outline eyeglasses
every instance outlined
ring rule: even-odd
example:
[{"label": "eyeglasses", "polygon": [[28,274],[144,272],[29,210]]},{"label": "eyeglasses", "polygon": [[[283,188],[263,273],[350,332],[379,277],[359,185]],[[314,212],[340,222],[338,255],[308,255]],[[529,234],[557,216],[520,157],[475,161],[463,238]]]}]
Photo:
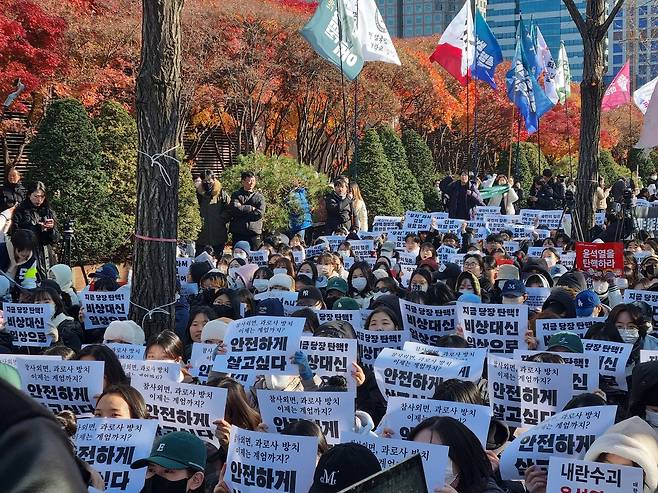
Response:
[{"label": "eyeglasses", "polygon": [[464,262],[464,267],[470,267],[479,266],[479,263],[474,261],[472,262],[468,261],[470,262]]}]

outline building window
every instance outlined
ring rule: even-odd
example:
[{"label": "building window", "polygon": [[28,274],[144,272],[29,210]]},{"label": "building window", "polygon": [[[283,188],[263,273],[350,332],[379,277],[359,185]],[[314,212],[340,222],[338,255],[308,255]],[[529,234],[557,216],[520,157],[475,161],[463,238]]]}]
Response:
[{"label": "building window", "polygon": [[619,65],[623,64],[623,55],[614,55],[613,58],[613,64],[615,65]]},{"label": "building window", "polygon": [[613,52],[616,53],[621,53],[623,52],[623,48],[622,45],[618,44],[614,44],[613,47]]}]

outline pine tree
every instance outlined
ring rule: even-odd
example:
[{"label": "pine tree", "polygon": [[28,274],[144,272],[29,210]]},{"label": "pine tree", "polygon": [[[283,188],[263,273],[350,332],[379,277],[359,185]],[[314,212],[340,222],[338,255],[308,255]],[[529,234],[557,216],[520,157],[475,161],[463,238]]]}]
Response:
[{"label": "pine tree", "polygon": [[441,205],[441,201],[435,187],[437,176],[435,169],[431,151],[426,143],[418,133],[412,129],[407,129],[403,131],[402,140],[406,153],[408,161],[408,166],[412,173],[414,175],[423,194],[423,199],[426,211],[435,211],[440,209]]},{"label": "pine tree", "polygon": [[387,126],[378,127],[378,134],[392,171],[395,183],[397,194],[400,200],[402,207],[405,211],[423,211],[425,206],[422,192],[415,177],[409,168],[405,149],[400,138],[393,129]]},{"label": "pine tree", "polygon": [[[548,162],[543,153],[539,151],[536,144],[529,142],[522,142],[512,144],[512,155],[511,170],[514,177],[520,180],[522,189],[528,193],[532,185],[533,178],[542,174],[543,170],[549,167]],[[500,156],[497,168],[497,173],[507,175],[509,170],[509,151],[503,151]],[[517,162],[517,146],[519,146],[518,151],[518,165]]]},{"label": "pine tree", "polygon": [[375,215],[400,215],[404,212],[396,190],[396,185],[391,168],[377,133],[374,129],[368,129],[359,144],[359,160],[357,170],[351,169],[352,173],[360,187],[369,215],[369,221],[371,224]]}]

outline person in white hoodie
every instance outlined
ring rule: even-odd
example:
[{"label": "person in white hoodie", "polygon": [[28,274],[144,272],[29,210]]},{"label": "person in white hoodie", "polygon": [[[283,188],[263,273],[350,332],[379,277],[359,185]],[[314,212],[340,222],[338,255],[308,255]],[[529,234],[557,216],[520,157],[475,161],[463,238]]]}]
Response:
[{"label": "person in white hoodie", "polygon": [[73,287],[73,274],[72,270],[68,265],[62,264],[56,264],[49,269],[47,274],[48,278],[57,282],[62,292],[67,294],[70,298],[71,306],[75,306],[80,304],[79,298]]},{"label": "person in white hoodie", "polygon": [[504,175],[497,175],[497,176],[494,182],[496,186],[501,186],[510,185],[509,191],[503,194],[494,195],[489,201],[488,205],[490,206],[501,207],[501,213],[514,216],[515,212],[514,204],[519,198],[515,190],[511,187],[512,183],[508,183],[508,178]]}]

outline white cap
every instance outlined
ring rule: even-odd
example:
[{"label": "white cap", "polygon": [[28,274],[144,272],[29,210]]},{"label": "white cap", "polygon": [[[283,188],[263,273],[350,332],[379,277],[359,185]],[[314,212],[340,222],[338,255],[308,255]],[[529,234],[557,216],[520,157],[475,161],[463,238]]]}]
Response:
[{"label": "white cap", "polygon": [[145,335],[142,328],[132,320],[117,320],[110,323],[106,329],[103,337],[104,341],[112,342],[119,340],[128,343],[139,345],[145,345]]},{"label": "white cap", "polygon": [[205,343],[210,340],[219,340],[223,341],[228,328],[228,324],[222,320],[216,319],[210,321],[203,327],[201,335],[201,342]]},{"label": "white cap", "polygon": [[283,287],[291,291],[293,290],[293,281],[292,277],[286,274],[277,274],[273,276],[269,279],[268,286],[270,290],[276,286]]}]

